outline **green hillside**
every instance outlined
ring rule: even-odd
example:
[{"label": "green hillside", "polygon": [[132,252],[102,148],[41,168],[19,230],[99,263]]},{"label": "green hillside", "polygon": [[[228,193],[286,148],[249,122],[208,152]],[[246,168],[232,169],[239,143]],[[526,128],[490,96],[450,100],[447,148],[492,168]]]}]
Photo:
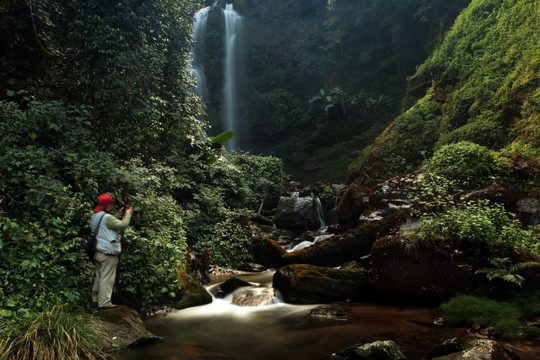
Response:
[{"label": "green hillside", "polygon": [[540,73],[540,9],[534,0],[497,1],[493,0],[474,0],[460,15],[440,46],[409,80],[410,93],[424,84],[428,84],[428,88],[423,97],[391,123],[373,144],[358,154],[357,159],[350,167],[350,180],[362,171],[377,176],[386,176],[402,172],[415,170],[441,146],[462,141],[472,142],[505,153],[516,153],[540,160]]}]

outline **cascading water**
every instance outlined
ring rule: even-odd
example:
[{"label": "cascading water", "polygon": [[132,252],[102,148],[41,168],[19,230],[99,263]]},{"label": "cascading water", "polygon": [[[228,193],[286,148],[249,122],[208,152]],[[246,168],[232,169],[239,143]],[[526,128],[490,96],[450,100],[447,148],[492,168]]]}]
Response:
[{"label": "cascading water", "polygon": [[193,29],[193,45],[191,49],[191,73],[197,80],[197,86],[194,93],[199,94],[205,103],[208,96],[208,91],[206,81],[204,63],[204,54],[205,38],[207,25],[208,15],[211,8],[209,6],[198,11],[194,16]]},{"label": "cascading water", "polygon": [[[237,107],[238,91],[237,87],[238,77],[237,64],[239,63],[238,59],[240,47],[240,38],[242,26],[242,18],[233,10],[233,4],[227,4],[224,11],[225,27],[225,67],[224,108],[224,120],[225,130],[233,131],[236,135],[238,132],[237,125],[238,111]],[[235,137],[227,143],[227,149],[232,150],[236,149],[237,145]]]}]

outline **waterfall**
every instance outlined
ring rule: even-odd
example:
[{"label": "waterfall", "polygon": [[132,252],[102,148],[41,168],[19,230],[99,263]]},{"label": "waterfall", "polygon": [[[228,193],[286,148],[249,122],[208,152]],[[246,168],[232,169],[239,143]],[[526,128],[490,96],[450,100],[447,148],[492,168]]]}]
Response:
[{"label": "waterfall", "polygon": [[[242,19],[233,9],[233,4],[227,4],[224,11],[225,27],[225,76],[224,99],[224,131],[228,130],[232,131],[236,134],[238,133],[237,124],[238,115],[237,102],[238,96],[237,91],[238,71],[237,71],[240,36],[241,32]],[[237,146],[235,137],[227,143],[227,149],[234,150]]]},{"label": "waterfall", "polygon": [[320,200],[319,197],[315,197],[314,200],[318,216],[319,216],[320,226],[321,228],[325,228],[327,227],[325,219],[324,214],[323,208]]},{"label": "waterfall", "polygon": [[197,86],[194,92],[202,98],[204,103],[207,99],[208,95],[208,90],[206,85],[206,81],[204,65],[204,47],[208,15],[211,7],[207,7],[200,10],[194,15],[193,30],[193,44],[191,48],[191,62],[190,66],[192,75],[197,79]]}]

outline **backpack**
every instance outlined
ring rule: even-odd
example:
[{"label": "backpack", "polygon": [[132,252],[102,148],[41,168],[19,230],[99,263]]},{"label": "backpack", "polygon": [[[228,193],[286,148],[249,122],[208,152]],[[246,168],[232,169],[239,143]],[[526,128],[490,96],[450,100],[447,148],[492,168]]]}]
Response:
[{"label": "backpack", "polygon": [[97,226],[95,234],[92,230],[90,233],[83,236],[81,241],[81,245],[85,251],[90,261],[94,262],[94,256],[96,251],[97,243],[97,236],[99,232],[101,223],[105,215],[105,212],[100,219]]}]

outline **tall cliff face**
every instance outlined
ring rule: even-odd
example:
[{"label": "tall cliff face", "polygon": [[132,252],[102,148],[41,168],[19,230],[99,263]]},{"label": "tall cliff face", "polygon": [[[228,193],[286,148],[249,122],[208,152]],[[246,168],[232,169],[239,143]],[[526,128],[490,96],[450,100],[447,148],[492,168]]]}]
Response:
[{"label": "tall cliff face", "polygon": [[429,158],[437,148],[443,145],[463,141],[473,142],[495,150],[502,150],[508,153],[516,152],[539,159],[540,133],[540,15],[537,2],[533,0],[513,0],[504,2],[492,0],[474,0],[458,18],[443,42],[410,80],[410,88],[412,92],[429,83],[429,87],[423,98],[394,120],[373,145],[366,149],[356,164],[351,167],[351,178],[357,172],[366,172],[379,176],[390,175],[403,171],[411,171],[418,167],[424,158]]},{"label": "tall cliff face", "polygon": [[[250,0],[234,0],[234,8],[244,17],[245,31],[243,100],[240,105],[240,121],[249,134],[238,140],[242,148],[257,153],[276,155],[284,159],[288,170],[304,180],[333,179],[342,180],[352,152],[368,144],[400,112],[407,76],[414,73],[415,67],[425,60],[444,31],[448,29],[460,11],[468,4],[469,0],[448,1],[348,0],[280,0],[272,1]],[[220,114],[212,111],[210,121],[216,121]]]}]

